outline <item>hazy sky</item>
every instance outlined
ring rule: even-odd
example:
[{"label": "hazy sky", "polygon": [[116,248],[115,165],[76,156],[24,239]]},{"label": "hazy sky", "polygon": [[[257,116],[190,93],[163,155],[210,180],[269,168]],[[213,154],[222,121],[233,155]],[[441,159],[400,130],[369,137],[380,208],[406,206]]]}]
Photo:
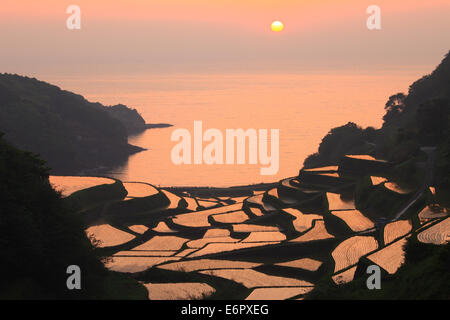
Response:
[{"label": "hazy sky", "polygon": [[[444,0],[194,0],[0,0],[0,72],[11,72],[29,75],[58,73],[69,74],[96,72],[163,71],[180,72],[237,71],[284,72],[334,68],[367,69],[390,66],[436,65],[450,48],[450,0]],[[366,26],[367,7],[373,4],[381,6],[382,31],[369,31]],[[66,8],[73,4],[81,7],[82,30],[67,30],[66,25]],[[270,23],[275,20],[281,20],[285,25],[285,30],[280,33],[270,32]]]}]

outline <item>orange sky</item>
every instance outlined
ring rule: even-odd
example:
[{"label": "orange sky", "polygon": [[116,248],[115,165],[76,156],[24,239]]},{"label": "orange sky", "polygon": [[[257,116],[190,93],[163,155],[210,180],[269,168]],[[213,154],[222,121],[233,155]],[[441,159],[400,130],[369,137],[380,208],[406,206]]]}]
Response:
[{"label": "orange sky", "polygon": [[[60,63],[76,65],[105,63],[120,64],[180,64],[192,66],[202,62],[217,65],[223,62],[243,64],[278,65],[280,61],[293,64],[322,65],[326,63],[338,65],[347,65],[353,62],[380,64],[435,64],[449,48],[450,30],[450,0],[291,0],[56,0],[3,0],[0,9],[0,36],[3,42],[0,54],[0,72],[11,67],[30,65],[34,67]],[[82,12],[82,30],[74,32],[65,29],[66,7],[72,4],[80,5]],[[367,5],[378,4],[382,10],[382,31],[370,32],[365,27]],[[270,33],[270,25],[273,20],[281,20],[285,25],[285,30],[279,34]]]}]

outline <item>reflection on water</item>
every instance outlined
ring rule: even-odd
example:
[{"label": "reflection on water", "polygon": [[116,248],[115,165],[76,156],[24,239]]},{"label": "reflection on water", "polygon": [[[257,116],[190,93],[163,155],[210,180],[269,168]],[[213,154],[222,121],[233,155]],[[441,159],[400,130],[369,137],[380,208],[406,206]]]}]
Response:
[{"label": "reflection on water", "polygon": [[[110,75],[104,77],[62,78],[53,77],[48,79],[64,88],[84,95],[88,100],[101,102],[106,105],[122,103],[137,109],[149,123],[167,122],[175,125],[171,128],[148,130],[142,134],[129,138],[129,142],[149,150],[131,156],[127,164],[111,171],[118,178],[124,181],[143,181],[163,186],[196,185],[225,186],[277,181],[285,177],[296,175],[305,157],[316,151],[321,140],[331,128],[345,124],[350,121],[366,126],[381,127],[385,101],[394,92],[406,91],[408,87],[423,71],[412,70],[389,72],[389,76],[371,74],[365,75],[342,71],[337,74],[176,74]],[[224,129],[280,129],[280,170],[276,176],[260,176],[260,165],[174,165],[171,161],[171,150],[174,145],[170,138],[172,130],[179,128],[193,129],[193,120],[203,120],[204,131],[210,128]]]}]

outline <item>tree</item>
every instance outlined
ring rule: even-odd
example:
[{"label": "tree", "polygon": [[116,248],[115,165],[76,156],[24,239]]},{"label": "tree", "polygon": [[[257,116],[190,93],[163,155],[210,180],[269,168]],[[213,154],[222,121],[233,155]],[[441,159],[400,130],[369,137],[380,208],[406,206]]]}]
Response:
[{"label": "tree", "polygon": [[405,108],[405,101],[406,97],[405,94],[401,93],[397,93],[397,94],[390,96],[385,106],[386,113],[383,118],[386,124],[387,123],[392,121],[393,119],[397,118],[398,115],[402,113]]}]

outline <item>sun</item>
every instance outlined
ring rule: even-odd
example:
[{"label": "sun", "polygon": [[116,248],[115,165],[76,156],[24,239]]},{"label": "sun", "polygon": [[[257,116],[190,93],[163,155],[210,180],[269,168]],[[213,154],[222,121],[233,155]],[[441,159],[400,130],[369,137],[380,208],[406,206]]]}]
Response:
[{"label": "sun", "polygon": [[281,32],[284,28],[284,26],[282,22],[278,21],[274,21],[271,26],[271,30],[274,32]]}]

